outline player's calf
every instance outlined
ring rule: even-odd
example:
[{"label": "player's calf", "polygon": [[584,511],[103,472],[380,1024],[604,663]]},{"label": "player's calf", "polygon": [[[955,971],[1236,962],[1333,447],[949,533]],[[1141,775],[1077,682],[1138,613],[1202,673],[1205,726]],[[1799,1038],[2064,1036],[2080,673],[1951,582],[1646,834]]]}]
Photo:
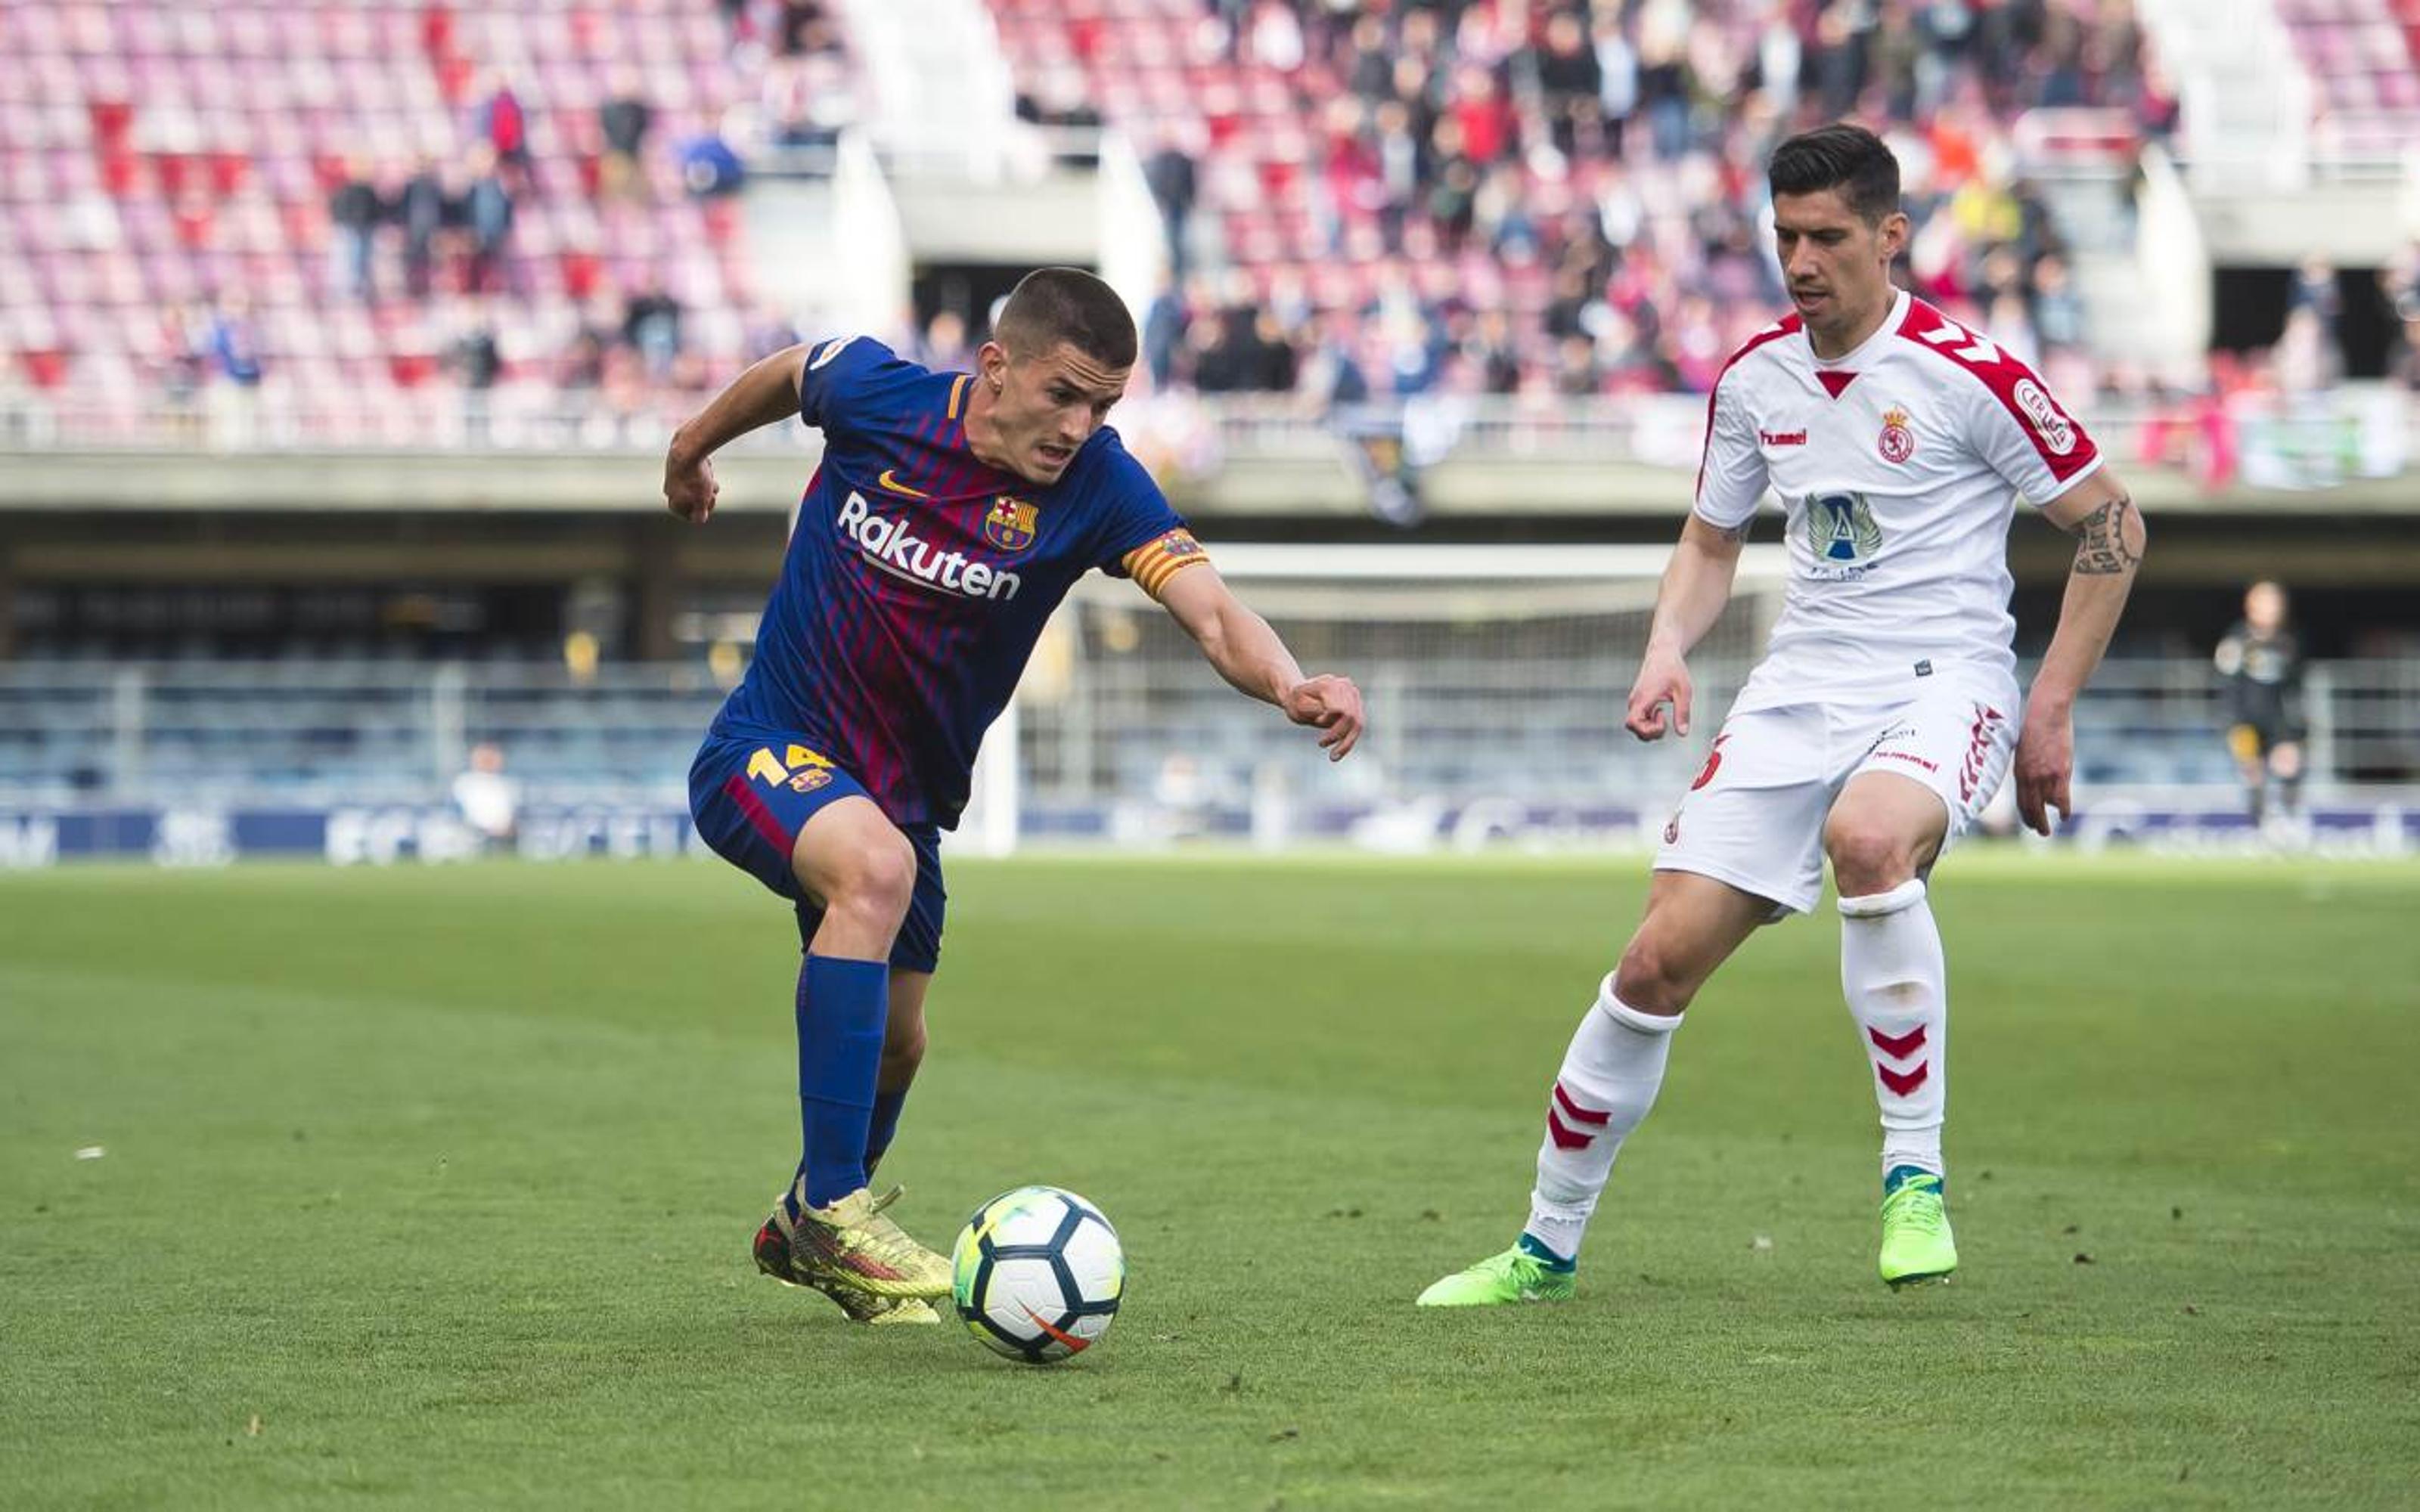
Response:
[{"label": "player's calf", "polygon": [[1842,918],[1841,979],[1844,996],[1872,1072],[1883,1138],[1882,1165],[1885,1172],[1908,1167],[1938,1177],[1943,1173],[1942,1132],[1946,1116],[1947,1044],[1946,965],[1938,929],[1929,906],[1926,883],[1911,879],[1882,893],[1840,896],[1838,905]]}]

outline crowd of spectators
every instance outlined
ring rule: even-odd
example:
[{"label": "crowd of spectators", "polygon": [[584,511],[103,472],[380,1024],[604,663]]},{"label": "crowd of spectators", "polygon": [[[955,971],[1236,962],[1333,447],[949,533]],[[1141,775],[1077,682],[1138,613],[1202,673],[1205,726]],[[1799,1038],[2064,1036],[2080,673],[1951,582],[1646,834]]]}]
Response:
[{"label": "crowd of spectators", "polygon": [[[1170,277],[1146,337],[1155,379],[1216,392],[1314,388],[1313,402],[1437,392],[1595,393],[1703,390],[1739,339],[1786,306],[1768,250],[1761,162],[1778,138],[1806,125],[1853,115],[1882,129],[1906,166],[1906,202],[1916,227],[1902,279],[2072,383],[2095,378],[2084,363],[2084,319],[2065,246],[2011,142],[2009,122],[2036,107],[2095,107],[2148,141],[2173,128],[2176,101],[2147,51],[2128,0],[1609,0],[1541,6],[1474,3],[1368,8],[1346,0],[1211,0],[1195,48],[1286,78],[1315,133],[1305,176],[1313,259],[1259,258],[1231,240],[1219,271],[1217,176],[1180,129],[1163,131],[1146,157],[1146,175],[1170,232]],[[1376,270],[1351,287],[1327,274],[1326,262]],[[1229,204],[1262,186],[1227,186]]]},{"label": "crowd of spectators", "polygon": [[[1769,249],[1762,161],[1785,133],[1850,116],[1881,129],[1900,158],[1914,231],[1901,281],[2045,370],[2059,392],[2130,391],[2171,417],[2180,437],[2241,393],[2324,389],[2341,370],[2341,290],[2331,268],[2306,270],[2274,352],[2183,378],[2093,361],[2071,254],[2019,149],[2017,123],[2029,113],[2079,110],[2119,144],[2159,141],[2175,128],[2177,101],[2124,0],[1202,0],[1186,36],[1191,64],[1280,85],[1293,108],[1240,128],[1291,132],[1301,151],[1287,172],[1235,150],[1237,127],[1205,92],[1200,110],[1109,121],[1134,136],[1166,244],[1167,271],[1142,318],[1143,363],[1151,389],[1286,396],[1311,412],[1431,394],[1583,396],[1702,393],[1738,343],[1786,305]],[[706,295],[668,259],[614,253],[671,202],[689,202],[726,241],[745,165],[733,138],[764,151],[828,151],[855,107],[842,23],[831,0],[717,0],[741,126],[654,99],[638,60],[613,61],[576,105],[548,98],[542,82],[474,56],[475,29],[441,0],[418,12],[421,52],[449,108],[450,147],[405,152],[365,136],[318,168],[325,217],[298,239],[325,249],[323,297],[411,334],[381,353],[399,387],[458,386],[469,435],[485,434],[490,391],[517,380],[555,390],[559,413],[597,413],[629,428],[796,334],[780,307],[752,300],[730,247]],[[164,304],[148,374],[170,404],[246,436],[250,397],[276,375],[292,304],[234,284]],[[1019,114],[1044,125],[1086,128],[1102,119],[1085,23],[1068,23],[1071,52],[1020,82]],[[2420,250],[2381,272],[2377,291],[2400,332],[2389,374],[2420,393]],[[909,345],[943,365],[965,362],[984,312],[943,311]],[[175,199],[178,236],[207,250],[218,210],[197,187]]]}]

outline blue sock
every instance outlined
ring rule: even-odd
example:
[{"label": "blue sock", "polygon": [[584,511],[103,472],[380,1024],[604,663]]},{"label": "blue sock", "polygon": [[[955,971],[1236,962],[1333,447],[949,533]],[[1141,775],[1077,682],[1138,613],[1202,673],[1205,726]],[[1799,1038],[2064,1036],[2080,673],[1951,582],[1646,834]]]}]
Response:
[{"label": "blue sock", "polygon": [[[888,995],[888,964],[808,954],[801,968],[796,1010],[802,1136],[801,1174],[807,1205],[824,1207],[866,1184],[864,1163],[883,1042]],[[795,1207],[798,1195],[796,1183],[788,1202]]]},{"label": "blue sock", "polygon": [[1575,1270],[1575,1258],[1560,1256],[1525,1231],[1519,1236],[1517,1246],[1521,1251],[1543,1262],[1549,1271],[1559,1273],[1569,1273]]},{"label": "blue sock", "polygon": [[1938,1174],[1912,1165],[1899,1165],[1886,1172],[1884,1180],[1884,1192],[1886,1196],[1910,1181],[1920,1179],[1930,1179],[1946,1196],[1946,1183]]},{"label": "blue sock", "polygon": [[876,1091],[873,1104],[863,1164],[869,1177],[893,1139],[907,1095],[905,1088],[895,1091]]}]

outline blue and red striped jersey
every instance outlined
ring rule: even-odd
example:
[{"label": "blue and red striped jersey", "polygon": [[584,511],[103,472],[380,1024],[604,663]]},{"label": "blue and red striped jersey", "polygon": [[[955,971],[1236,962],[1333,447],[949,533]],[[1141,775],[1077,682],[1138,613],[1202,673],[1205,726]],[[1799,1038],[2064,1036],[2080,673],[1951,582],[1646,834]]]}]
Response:
[{"label": "blue and red striped jersey", "polygon": [[982,735],[1009,700],[1047,621],[1077,579],[1094,567],[1122,576],[1126,554],[1185,526],[1154,481],[1109,426],[1099,428],[1047,489],[977,461],[968,446],[963,419],[972,375],[933,372],[861,335],[814,344],[800,380],[800,417],[824,434],[825,455],[804,494],[779,577],[759,625],[755,659],[715,719],[715,733],[805,741],[858,779],[894,823],[954,825],[968,798],[971,768]]}]

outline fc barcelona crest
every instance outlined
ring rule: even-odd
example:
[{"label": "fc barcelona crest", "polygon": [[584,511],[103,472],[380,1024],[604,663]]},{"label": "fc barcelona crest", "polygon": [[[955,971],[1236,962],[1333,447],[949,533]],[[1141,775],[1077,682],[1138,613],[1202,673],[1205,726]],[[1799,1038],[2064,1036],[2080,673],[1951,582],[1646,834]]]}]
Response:
[{"label": "fc barcelona crest", "polygon": [[985,536],[990,543],[1005,551],[1019,552],[1029,548],[1036,537],[1039,506],[1032,502],[1006,496],[997,496],[985,519]]}]

